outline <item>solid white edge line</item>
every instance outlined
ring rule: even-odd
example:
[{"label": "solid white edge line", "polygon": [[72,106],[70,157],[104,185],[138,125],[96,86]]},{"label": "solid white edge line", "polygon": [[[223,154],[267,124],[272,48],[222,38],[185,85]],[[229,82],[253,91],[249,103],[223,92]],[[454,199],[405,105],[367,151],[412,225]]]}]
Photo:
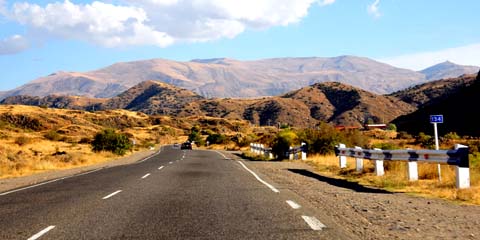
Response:
[{"label": "solid white edge line", "polygon": [[159,151],[158,151],[152,155],[142,160],[138,161],[137,162],[137,163],[141,163],[146,161],[156,156],[161,153],[162,149],[162,146]]},{"label": "solid white edge line", "polygon": [[54,228],[56,227],[52,225],[53,226],[50,226],[46,228],[29,238],[27,239],[30,240],[35,240],[39,238],[43,235],[45,234]]},{"label": "solid white edge line", "polygon": [[63,177],[55,179],[40,183],[25,187],[9,191],[1,193],[0,192],[0,196],[2,196],[10,194],[16,192],[25,190],[36,187],[51,183],[66,179],[80,176],[92,173],[98,171],[102,170],[104,168],[100,168],[98,169],[97,169],[89,171],[83,173],[65,177]]},{"label": "solid white edge line", "polygon": [[149,172],[147,175],[146,173],[143,177],[142,175],[142,179],[144,179],[151,175]]},{"label": "solid white edge line", "polygon": [[224,154],[218,151],[214,151],[216,152],[226,159],[228,159]]},{"label": "solid white edge line", "polygon": [[326,226],[317,219],[318,218],[307,216],[302,216],[302,217],[307,224],[309,225],[312,230],[318,231],[324,229],[322,228],[326,228]]},{"label": "solid white edge line", "polygon": [[164,168],[164,166],[161,166],[157,169],[160,170]]},{"label": "solid white edge line", "polygon": [[275,187],[261,179],[257,174],[248,168],[240,161],[238,161],[239,163],[240,164],[256,178],[257,180],[265,185],[270,188],[273,192],[278,193],[279,193],[279,190],[275,188]]},{"label": "solid white edge line", "polygon": [[122,192],[122,190],[118,190],[102,198],[103,200],[104,198],[104,200],[109,198],[121,192]]},{"label": "solid white edge line", "polygon": [[302,207],[301,206],[295,202],[291,200],[286,200],[286,202],[289,206],[290,204],[290,207],[294,209],[298,209]]}]

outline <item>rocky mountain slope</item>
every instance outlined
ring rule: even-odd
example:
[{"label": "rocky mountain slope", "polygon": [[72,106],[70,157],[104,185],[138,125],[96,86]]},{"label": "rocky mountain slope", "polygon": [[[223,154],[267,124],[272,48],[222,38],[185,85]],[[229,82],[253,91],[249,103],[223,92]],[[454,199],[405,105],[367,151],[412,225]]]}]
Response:
[{"label": "rocky mountain slope", "polygon": [[381,94],[388,93],[427,81],[424,74],[409,70],[398,68],[366,58],[351,56],[339,56],[341,57],[325,58],[314,57],[308,58],[281,58],[246,61],[222,58],[218,59],[194,60],[187,62],[180,62],[162,59],[158,59],[130,62],[118,63],[105,68],[85,73],[65,72],[59,72],[40,78],[20,87],[0,95],[0,99],[10,96],[19,95],[41,96],[54,95],[73,95],[102,98],[115,96],[141,82],[148,80],[153,80],[170,84],[193,91],[205,97],[246,97],[275,96],[320,82],[336,81],[351,85],[372,92]]},{"label": "rocky mountain slope", "polygon": [[319,121],[330,122],[337,125],[362,126],[366,121],[381,122],[387,122],[401,115],[411,113],[416,108],[392,96],[377,95],[351,86],[335,82],[319,83],[276,97],[267,97],[252,99],[234,99],[230,98],[222,99],[206,99],[190,91],[167,84],[151,81],[147,81],[139,84],[119,95],[110,99],[96,100],[90,100],[94,104],[88,105],[83,104],[89,101],[85,98],[78,98],[82,104],[63,99],[63,104],[59,105],[55,97],[30,97],[18,96],[6,98],[1,104],[45,105],[43,106],[95,110],[123,109],[143,112],[151,115],[190,116],[206,116],[242,120],[247,120],[256,125],[271,125],[275,127],[278,123],[301,127],[313,126]]},{"label": "rocky mountain slope", "polygon": [[413,93],[402,94],[405,96],[414,95],[417,91],[419,96],[427,96],[433,91],[434,98],[427,100],[420,100],[415,102],[426,102],[415,112],[399,117],[393,121],[397,126],[399,130],[406,131],[416,134],[420,132],[424,132],[428,134],[433,134],[433,128],[429,121],[429,115],[444,114],[444,123],[439,125],[439,134],[442,135],[451,132],[455,132],[461,135],[476,136],[480,136],[480,129],[478,126],[478,116],[476,104],[480,101],[480,72],[477,76],[473,75],[452,79],[443,80],[425,85],[419,86],[414,89],[412,89]]},{"label": "rocky mountain slope", "polygon": [[428,105],[442,99],[449,98],[453,94],[466,87],[470,86],[474,82],[476,75],[471,74],[469,75],[463,75],[459,77],[453,78],[443,79],[414,86],[391,94],[390,95],[398,98],[403,101],[418,107],[425,105]]}]

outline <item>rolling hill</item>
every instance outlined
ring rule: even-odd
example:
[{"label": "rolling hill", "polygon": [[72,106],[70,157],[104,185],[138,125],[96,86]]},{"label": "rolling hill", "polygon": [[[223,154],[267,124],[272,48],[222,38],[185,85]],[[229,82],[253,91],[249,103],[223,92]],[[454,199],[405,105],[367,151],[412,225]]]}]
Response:
[{"label": "rolling hill", "polygon": [[419,96],[435,96],[418,102],[425,102],[418,110],[410,114],[399,117],[393,121],[401,131],[406,131],[415,134],[422,132],[431,134],[434,130],[429,122],[429,115],[444,114],[444,123],[439,125],[439,136],[451,132],[455,132],[461,135],[476,136],[480,136],[480,130],[478,124],[476,103],[480,102],[480,72],[477,76],[473,75],[465,76],[458,78],[443,80],[419,86],[411,90],[411,93],[402,93],[407,96],[415,95],[417,91]]},{"label": "rolling hill", "polygon": [[[401,115],[413,112],[416,108],[392,96],[385,96],[372,93],[347,85],[335,82],[319,83],[276,97],[265,97],[253,99],[238,99],[226,98],[206,99],[191,91],[155,81],[145,81],[133,87],[116,97],[98,100],[85,98],[77,98],[80,103],[72,101],[72,97],[62,97],[62,104],[58,104],[59,100],[55,97],[49,96],[43,98],[20,96],[9,97],[3,100],[1,104],[19,104],[91,110],[101,110],[122,109],[142,112],[151,115],[167,115],[179,117],[192,116],[205,116],[241,120],[248,120],[251,124],[262,125],[270,125],[274,126],[280,123],[301,127],[313,126],[319,121],[330,122],[337,125],[362,126],[366,121],[387,122]],[[91,105],[83,104],[90,101]]]}]

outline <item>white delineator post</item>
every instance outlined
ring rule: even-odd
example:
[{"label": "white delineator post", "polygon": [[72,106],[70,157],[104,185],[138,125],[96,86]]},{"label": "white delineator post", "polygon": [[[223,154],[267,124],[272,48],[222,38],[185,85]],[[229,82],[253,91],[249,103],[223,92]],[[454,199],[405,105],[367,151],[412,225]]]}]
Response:
[{"label": "white delineator post", "polygon": [[[376,176],[384,176],[384,167],[383,162],[385,161],[381,160],[376,160],[374,161],[375,163],[375,170]],[[382,151],[382,150],[378,148],[374,148],[374,150],[377,150]]]},{"label": "white delineator post", "polygon": [[293,150],[292,152],[293,147],[289,147],[289,160],[294,160],[294,155]]},{"label": "white delineator post", "polygon": [[[363,159],[361,158],[356,158],[356,171],[358,172],[362,172],[363,170]],[[362,150],[362,148],[357,146],[355,146],[355,149]]]},{"label": "white delineator post", "polygon": [[302,148],[301,155],[301,160],[307,160],[307,150],[306,143],[301,142],[303,143],[301,143]]},{"label": "white delineator post", "polygon": [[418,179],[418,165],[416,161],[409,161],[407,164],[408,177],[409,181],[417,181]]},{"label": "white delineator post", "polygon": [[[339,164],[340,168],[346,168],[347,166],[347,161],[346,156],[339,156]],[[339,144],[339,148],[346,148],[346,145],[344,144]]]},{"label": "white delineator post", "polygon": [[264,156],[265,154],[265,149],[263,144],[260,144],[260,155]]},{"label": "white delineator post", "polygon": [[460,160],[459,164],[456,167],[456,185],[457,189],[465,189],[470,187],[470,175],[469,168],[468,151],[468,147],[460,144],[456,144],[454,149],[461,151],[466,151],[465,155],[466,157]]}]

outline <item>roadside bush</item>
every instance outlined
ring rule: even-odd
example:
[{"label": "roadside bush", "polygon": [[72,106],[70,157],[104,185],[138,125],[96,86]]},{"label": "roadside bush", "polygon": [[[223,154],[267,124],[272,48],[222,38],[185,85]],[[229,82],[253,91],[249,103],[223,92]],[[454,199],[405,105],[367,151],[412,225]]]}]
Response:
[{"label": "roadside bush", "polygon": [[298,134],[301,142],[307,143],[309,153],[320,154],[322,155],[333,154],[335,145],[342,143],[346,144],[348,146],[357,146],[366,147],[368,144],[368,137],[367,137],[357,130],[340,131],[336,130],[333,126],[325,123],[321,123],[317,129],[307,129],[300,132]]},{"label": "roadside bush", "polygon": [[393,131],[397,131],[397,126],[395,124],[391,123],[389,125],[388,123],[386,130]]},{"label": "roadside bush", "polygon": [[397,136],[398,139],[413,139],[413,136],[407,132],[403,131],[400,131]]},{"label": "roadside bush", "polygon": [[109,151],[115,154],[119,155],[123,155],[132,148],[132,143],[129,139],[125,134],[117,133],[111,129],[107,129],[96,134],[92,143],[91,144],[94,152],[105,151]]},{"label": "roadside bush", "polygon": [[191,131],[188,137],[188,139],[191,143],[192,142],[198,146],[202,146],[206,143],[205,142],[201,135],[201,130],[199,126],[195,126],[191,128]]},{"label": "roadside bush", "polygon": [[215,133],[210,135],[209,135],[206,140],[210,143],[208,144],[222,144],[226,142],[227,140],[226,136],[222,134],[219,134]]},{"label": "roadside bush", "polygon": [[420,132],[418,136],[416,138],[416,143],[421,145],[422,147],[427,148],[433,148],[435,145],[435,140],[433,137],[422,132]]},{"label": "roadside bush", "polygon": [[298,144],[298,137],[296,133],[290,130],[286,129],[278,133],[276,137],[274,138],[272,146],[272,151],[275,156],[277,156],[277,159],[283,159],[286,157],[285,154],[289,149],[292,145]]}]

